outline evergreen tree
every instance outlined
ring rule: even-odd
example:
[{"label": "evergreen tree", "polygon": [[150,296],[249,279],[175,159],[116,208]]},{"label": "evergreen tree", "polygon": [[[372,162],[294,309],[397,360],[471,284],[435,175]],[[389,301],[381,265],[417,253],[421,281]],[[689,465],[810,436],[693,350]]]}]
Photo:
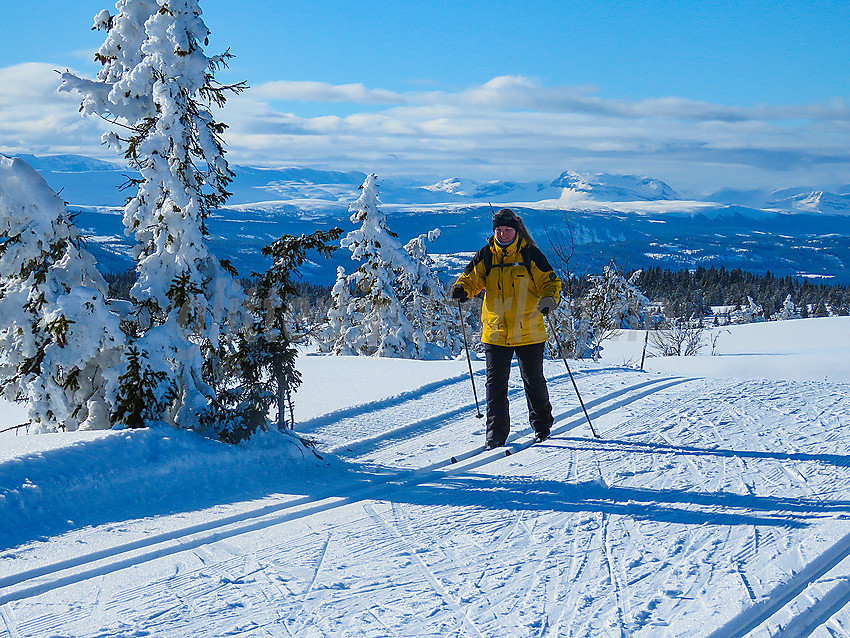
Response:
[{"label": "evergreen tree", "polygon": [[125,363],[123,371],[118,380],[121,390],[116,399],[112,417],[115,422],[127,428],[142,428],[157,422],[174,399],[172,386],[162,383],[168,376],[168,370],[153,370],[149,364],[147,353],[141,352],[133,345],[125,350]]},{"label": "evergreen tree", "polygon": [[785,320],[801,318],[801,313],[793,301],[792,295],[788,294],[784,302],[782,309],[771,317],[775,320]]},{"label": "evergreen tree", "polygon": [[[241,321],[243,295],[227,262],[220,262],[208,251],[205,222],[210,210],[222,204],[229,195],[226,188],[233,176],[225,160],[221,138],[225,125],[216,122],[210,109],[224,104],[227,91],[241,91],[242,85],[224,87],[215,82],[214,73],[227,63],[230,53],[208,58],[203,51],[209,35],[196,0],[120,0],[115,17],[104,11],[96,17],[95,28],[107,31],[106,40],[95,57],[104,65],[94,82],[64,72],[60,91],[79,91],[83,96],[81,112],[113,120],[129,137],[113,132],[104,135],[104,141],[120,150],[142,177],[133,181],[139,190],[124,209],[124,225],[135,236],[136,282],[129,293],[136,306],[135,346],[152,373],[142,377],[151,387],[122,383],[122,394],[135,392],[174,399],[158,414],[148,419],[203,431],[216,429],[222,415],[215,412],[216,392],[221,380],[218,359]],[[124,359],[125,374],[132,363],[128,352]]]},{"label": "evergreen tree", "polygon": [[[814,285],[808,280],[795,278],[789,275],[779,278],[770,272],[760,275],[736,269],[728,270],[721,268],[699,268],[693,273],[686,271],[673,273],[669,269],[647,268],[642,272],[638,281],[639,286],[651,299],[663,301],[673,315],[689,317],[693,314],[693,292],[701,288],[706,305],[717,306],[742,306],[749,308],[749,299],[762,308],[764,316],[778,317],[782,315],[785,301],[790,294],[802,317],[806,318],[816,310],[818,300],[823,299],[827,311],[832,313],[845,312],[850,308],[850,289],[847,285],[833,284]],[[748,321],[752,313],[738,310],[735,319],[740,322]]]},{"label": "evergreen tree", "polygon": [[[558,335],[552,334],[551,330],[547,331],[549,356],[553,358],[566,358],[580,359],[593,356],[595,340],[593,330],[586,319],[582,319],[580,305],[573,300],[562,297],[562,301],[553,312],[551,321],[555,324]],[[557,349],[560,341],[561,350]]]},{"label": "evergreen tree", "polygon": [[459,354],[463,349],[462,339],[457,330],[457,320],[447,302],[444,285],[433,269],[434,261],[427,253],[427,242],[436,240],[441,235],[438,228],[408,241],[404,248],[411,258],[412,268],[401,272],[397,281],[397,286],[402,304],[414,330],[414,358],[426,358]]},{"label": "evergreen tree", "polygon": [[0,156],[0,351],[3,355],[0,371],[0,384],[7,399],[27,403],[29,417],[39,431],[110,428],[109,413],[115,390],[114,369],[124,342],[118,318],[106,305],[106,280],[96,271],[94,258],[85,250],[79,233],[61,200],[40,175],[22,160]]},{"label": "evergreen tree", "polygon": [[589,328],[593,336],[593,356],[598,357],[602,342],[617,334],[619,330],[627,328],[639,328],[642,321],[644,308],[649,304],[648,298],[638,290],[634,283],[640,273],[636,273],[629,281],[612,265],[604,267],[602,276],[590,276],[593,286],[581,300],[581,319]]},{"label": "evergreen tree", "polygon": [[252,324],[241,332],[237,348],[226,362],[232,381],[229,389],[223,396],[227,406],[235,415],[223,439],[234,442],[247,438],[257,430],[267,428],[268,414],[273,406],[277,412],[276,429],[294,428],[293,394],[301,383],[301,376],[295,366],[298,351],[296,347],[301,335],[292,334],[290,302],[297,293],[296,279],[300,277],[299,267],[306,261],[308,251],[316,251],[327,257],[337,248],[327,243],[338,239],[342,232],[339,228],[298,237],[285,235],[263,249],[263,254],[273,260],[269,269],[261,275],[253,273],[258,278],[254,287],[249,291],[248,308],[252,317]]},{"label": "evergreen tree", "polygon": [[415,329],[406,316],[396,290],[398,274],[415,268],[410,257],[397,239],[397,235],[387,228],[385,215],[379,210],[377,176],[371,173],[360,188],[361,195],[350,207],[352,222],[361,224],[359,228],[348,233],[341,241],[341,246],[350,250],[352,260],[360,262],[360,266],[349,276],[340,267],[338,277],[333,290],[333,306],[330,312],[326,347],[335,354],[355,354],[371,356],[410,357],[415,354]]}]

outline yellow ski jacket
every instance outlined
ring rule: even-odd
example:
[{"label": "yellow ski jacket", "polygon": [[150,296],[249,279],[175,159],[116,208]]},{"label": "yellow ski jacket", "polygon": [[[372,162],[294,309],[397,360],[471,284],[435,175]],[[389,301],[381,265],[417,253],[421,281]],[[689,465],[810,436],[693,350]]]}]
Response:
[{"label": "yellow ski jacket", "polygon": [[545,342],[547,338],[543,316],[536,307],[542,297],[552,296],[558,304],[560,300],[561,282],[538,247],[529,243],[519,235],[509,246],[502,248],[491,238],[467,266],[456,282],[465,289],[470,299],[481,291],[485,290],[481,317],[483,325],[482,343],[505,346],[519,346]]}]

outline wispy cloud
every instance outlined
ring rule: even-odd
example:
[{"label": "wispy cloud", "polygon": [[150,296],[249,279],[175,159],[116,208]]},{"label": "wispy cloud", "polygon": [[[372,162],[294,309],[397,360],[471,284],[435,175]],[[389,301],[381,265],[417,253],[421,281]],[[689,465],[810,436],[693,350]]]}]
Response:
[{"label": "wispy cloud", "polygon": [[368,89],[363,85],[358,83],[354,84],[334,85],[318,82],[275,81],[263,84],[251,90],[252,95],[258,99],[290,101],[313,101],[330,103],[347,102],[363,104],[401,104],[406,102],[406,98],[395,92],[379,89]]},{"label": "wispy cloud", "polygon": [[[271,165],[296,164],[379,172],[386,175],[464,176],[481,179],[553,179],[564,170],[646,174],[663,179],[678,189],[709,190],[726,186],[749,187],[850,182],[850,105],[843,100],[811,104],[786,105],[726,106],[672,97],[632,101],[601,98],[594,87],[549,87],[520,76],[501,76],[482,85],[455,91],[417,89],[400,93],[358,84],[277,81],[259,85],[232,99],[219,117],[230,125],[227,138],[231,161]],[[0,149],[21,152],[80,152],[101,157],[111,154],[98,143],[106,122],[79,118],[76,97],[57,93],[58,78],[52,66],[31,64],[0,69]]]},{"label": "wispy cloud", "polygon": [[11,153],[85,153],[97,156],[112,156],[99,147],[101,133],[104,128],[101,123],[81,118],[78,112],[79,101],[71,95],[57,93],[59,77],[54,66],[48,64],[28,63],[0,69],[0,125],[0,151]]},{"label": "wispy cloud", "polygon": [[316,82],[289,82],[279,81],[263,84],[250,91],[254,98],[286,101],[347,102],[373,104],[414,106],[441,105],[503,110],[530,110],[559,113],[576,113],[624,118],[657,118],[690,121],[718,121],[722,122],[804,120],[850,122],[850,103],[839,98],[824,104],[779,106],[759,105],[752,107],[732,107],[674,97],[629,101],[604,99],[594,95],[598,90],[594,87],[544,87],[523,76],[499,76],[480,86],[453,93],[439,91],[400,93],[379,89],[369,89],[361,84],[334,85]]}]

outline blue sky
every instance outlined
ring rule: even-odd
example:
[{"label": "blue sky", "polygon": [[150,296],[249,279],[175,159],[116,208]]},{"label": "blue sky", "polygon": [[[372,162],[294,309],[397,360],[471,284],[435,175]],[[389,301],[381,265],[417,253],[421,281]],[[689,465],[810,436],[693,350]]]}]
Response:
[{"label": "blue sky", "polygon": [[[228,141],[231,161],[271,165],[301,164],[322,168],[376,170],[385,175],[551,180],[564,170],[644,174],[663,179],[679,190],[703,192],[726,186],[779,188],[804,184],[831,186],[850,183],[850,2],[749,0],[745,2],[584,1],[471,1],[389,2],[200,0],[211,35],[208,54],[228,48],[236,56],[222,81],[246,80],[253,89],[232,101],[220,118],[231,125]],[[89,29],[94,15],[112,3],[88,0],[41,0],[36,12],[28,2],[6,0],[0,64],[0,121],[0,152],[74,152],[110,157],[93,133],[100,123],[75,121],[74,98],[52,92],[56,68],[71,68],[93,77],[97,69],[91,59],[104,34]]]}]

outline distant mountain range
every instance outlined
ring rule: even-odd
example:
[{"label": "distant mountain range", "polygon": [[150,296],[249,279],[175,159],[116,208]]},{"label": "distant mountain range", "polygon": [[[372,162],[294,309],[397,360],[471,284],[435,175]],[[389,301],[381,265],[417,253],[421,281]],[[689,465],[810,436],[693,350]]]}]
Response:
[{"label": "distant mountain range", "polygon": [[[512,206],[522,214],[545,252],[556,253],[552,243],[575,247],[568,268],[576,275],[597,271],[612,260],[623,269],[662,265],[673,269],[718,266],[784,275],[809,276],[818,280],[850,284],[850,184],[829,192],[803,188],[769,191],[723,190],[703,198],[682,198],[668,183],[645,176],[575,173],[567,170],[554,179],[531,182],[493,181],[483,183],[454,176],[431,184],[401,179],[379,179],[383,211],[388,214],[390,227],[405,241],[432,228],[441,227],[442,235],[432,246],[450,272],[462,268],[466,253],[477,250],[489,233],[490,207]],[[259,248],[284,233],[297,234],[331,226],[352,230],[347,211],[366,175],[362,173],[318,170],[300,167],[266,168],[235,166],[231,200],[209,220],[212,246],[221,257],[228,257],[245,275],[264,266]],[[129,241],[124,237],[119,210],[129,192],[118,190],[132,172],[117,164],[75,155],[40,157],[22,155],[74,209],[103,270],[118,270],[129,266]],[[339,250],[335,259],[307,267],[305,277],[324,283],[331,282],[336,266],[354,267]]]},{"label": "distant mountain range", "polygon": [[[478,182],[458,177],[448,178],[433,184],[419,183],[412,180],[384,179],[380,181],[383,202],[390,205],[433,204],[443,203],[534,202],[562,199],[568,206],[577,201],[612,202],[681,201],[685,199],[663,181],[646,176],[578,173],[566,171],[553,180],[534,182],[492,181]],[[339,172],[298,167],[266,168],[235,166],[236,178],[232,185],[231,205],[277,202],[313,202],[311,209],[346,204],[356,198],[356,191],[366,175],[358,171]],[[76,155],[36,156],[20,155],[74,206],[120,206],[126,194],[118,190],[132,172],[116,163]],[[775,191],[725,189],[706,196],[686,200],[787,212],[807,212],[829,214],[850,214],[850,183],[831,193],[803,187]]]}]

